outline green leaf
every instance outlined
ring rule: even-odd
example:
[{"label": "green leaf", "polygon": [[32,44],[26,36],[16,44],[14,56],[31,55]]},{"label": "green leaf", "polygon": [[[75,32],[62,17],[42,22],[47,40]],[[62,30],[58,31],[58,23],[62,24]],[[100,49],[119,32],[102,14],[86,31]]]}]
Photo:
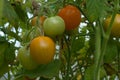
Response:
[{"label": "green leaf", "polygon": [[87,9],[87,13],[86,11],[88,17],[91,22],[92,22],[98,19],[99,18],[100,18],[104,15],[105,15],[106,6],[105,5],[105,0],[87,0],[86,3],[87,1],[86,5]]},{"label": "green leaf", "polygon": [[[22,5],[21,5],[17,3],[15,4],[13,5],[15,5],[14,8],[14,9],[18,16],[21,21],[25,23],[26,21],[27,23],[27,15],[25,11],[23,10]],[[22,14],[21,15],[21,13],[22,13]]]},{"label": "green leaf", "polygon": [[18,21],[18,17],[16,13],[11,5],[11,3],[9,1],[5,0],[4,0],[3,9],[4,7],[3,12],[3,18],[6,18],[11,24],[16,25]]},{"label": "green leaf", "polygon": [[[92,65],[88,67],[85,72],[84,80],[94,80],[94,74],[96,74],[94,70],[95,70],[96,66],[95,68],[95,65]],[[106,76],[106,73],[103,67],[100,67],[100,77],[101,79],[99,80],[102,80],[103,77]]]},{"label": "green leaf", "polygon": [[0,77],[1,77],[6,73],[10,70],[9,69],[8,64],[4,63],[0,68]]},{"label": "green leaf", "polygon": [[85,41],[85,37],[81,36],[79,37],[74,37],[72,41],[72,45],[71,46],[72,52],[76,52],[82,48],[83,48]]},{"label": "green leaf", "polygon": [[6,40],[6,38],[2,36],[0,36],[0,43],[3,42],[7,41]]},{"label": "green leaf", "polygon": [[110,63],[115,60],[116,57],[118,52],[117,47],[117,46],[114,40],[109,40],[106,50],[106,52],[104,56],[104,62],[106,63]]},{"label": "green leaf", "polygon": [[2,20],[2,18],[1,20],[3,8],[3,0],[1,0],[0,3],[0,25]]},{"label": "green leaf", "polygon": [[103,65],[105,70],[107,74],[111,76],[112,75],[117,73],[116,69],[114,67],[107,63],[103,63],[105,64]]},{"label": "green leaf", "polygon": [[16,40],[21,41],[21,40],[20,36],[16,33],[6,28],[2,28],[1,30],[6,34],[8,34],[8,36],[14,37]]},{"label": "green leaf", "polygon": [[61,64],[60,60],[55,60],[50,63],[45,65],[40,65],[37,69],[29,71],[30,70],[23,70],[21,71],[22,75],[21,73],[22,76],[27,76],[31,78],[34,78],[40,76],[48,78],[53,78],[51,77],[57,76],[58,72],[59,74],[60,64]]},{"label": "green leaf", "polygon": [[8,47],[8,43],[0,43],[0,67],[3,65],[4,61],[4,53],[7,47]]},{"label": "green leaf", "polygon": [[7,47],[8,47],[8,43],[6,42],[4,43],[0,43],[0,77],[4,75],[3,74],[7,72],[8,70],[8,66],[6,62],[4,60],[4,53]]},{"label": "green leaf", "polygon": [[9,45],[6,49],[4,53],[5,62],[9,64],[12,64],[14,62],[15,58],[15,48],[13,43],[9,44]]}]

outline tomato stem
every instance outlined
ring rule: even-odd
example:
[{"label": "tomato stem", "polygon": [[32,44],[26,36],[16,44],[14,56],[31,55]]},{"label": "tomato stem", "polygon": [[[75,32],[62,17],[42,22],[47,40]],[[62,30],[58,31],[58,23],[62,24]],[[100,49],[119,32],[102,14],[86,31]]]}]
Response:
[{"label": "tomato stem", "polygon": [[[97,35],[95,36],[99,36],[97,40],[96,41],[96,47],[97,45],[96,49],[97,54],[96,52],[97,55],[96,58],[97,58],[96,62],[96,66],[95,71],[94,80],[100,80],[100,68],[103,62],[104,54],[105,54],[107,45],[109,38],[112,27],[113,22],[116,14],[118,12],[116,11],[115,11],[112,16],[112,18],[108,29],[106,33],[105,32],[105,36],[103,36],[103,41],[101,46],[100,44],[99,37],[101,41],[100,31],[99,33],[100,28],[96,30]],[[98,27],[102,26],[100,21],[98,21],[98,25],[100,25]]]}]

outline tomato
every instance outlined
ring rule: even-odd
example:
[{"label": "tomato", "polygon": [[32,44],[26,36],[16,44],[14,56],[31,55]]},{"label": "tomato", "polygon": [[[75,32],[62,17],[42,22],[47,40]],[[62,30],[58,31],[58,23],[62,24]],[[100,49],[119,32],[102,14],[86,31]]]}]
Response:
[{"label": "tomato", "polygon": [[81,19],[81,14],[78,8],[72,5],[68,5],[66,6],[59,11],[58,14],[61,18],[62,17],[65,22],[65,24],[66,30],[70,30],[74,29],[80,25]]},{"label": "tomato", "polygon": [[64,21],[61,17],[57,16],[52,16],[54,17],[50,17],[45,20],[43,24],[44,31],[46,35],[53,36],[55,36],[63,34],[65,29],[65,25]]},{"label": "tomato", "polygon": [[43,23],[46,18],[47,17],[43,16],[39,17],[39,20],[38,17],[36,16],[32,18],[31,22],[32,26],[35,26],[37,23],[37,18],[40,22],[40,24],[43,25]]},{"label": "tomato", "polygon": [[[112,27],[111,34],[111,36],[116,37],[120,37],[120,14],[116,14]],[[104,24],[104,30],[106,31],[110,24],[111,18],[113,17],[109,17],[105,19]]]},{"label": "tomato", "polygon": [[33,59],[39,64],[46,64],[52,61],[53,58],[55,53],[55,44],[51,38],[44,36],[40,36],[35,38],[31,41],[30,48],[30,53]]},{"label": "tomato", "polygon": [[17,56],[19,61],[23,67],[24,68],[28,70],[31,70],[37,68],[38,65],[31,57],[29,48],[28,50],[26,46],[25,47],[21,47],[18,52],[18,56]]}]

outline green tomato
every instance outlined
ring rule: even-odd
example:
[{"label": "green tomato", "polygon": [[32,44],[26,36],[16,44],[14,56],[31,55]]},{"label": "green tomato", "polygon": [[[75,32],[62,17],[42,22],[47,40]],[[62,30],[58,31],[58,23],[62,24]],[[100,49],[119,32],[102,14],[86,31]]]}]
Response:
[{"label": "green tomato", "polygon": [[31,57],[29,48],[28,50],[27,47],[23,47],[19,49],[18,54],[18,59],[21,64],[23,67],[24,68],[28,70],[31,70],[37,68],[38,65]]},{"label": "green tomato", "polygon": [[53,16],[53,17],[48,18],[44,21],[43,26],[45,34],[49,36],[53,36],[62,35],[64,33],[65,29],[65,25],[64,21],[61,17],[57,16]]}]

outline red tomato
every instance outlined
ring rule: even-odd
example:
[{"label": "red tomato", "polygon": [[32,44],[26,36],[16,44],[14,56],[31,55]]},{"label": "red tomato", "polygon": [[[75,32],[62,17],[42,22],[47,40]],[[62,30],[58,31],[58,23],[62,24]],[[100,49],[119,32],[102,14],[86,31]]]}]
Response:
[{"label": "red tomato", "polygon": [[66,6],[59,11],[58,14],[61,18],[62,17],[65,22],[65,24],[66,30],[70,30],[74,29],[80,25],[81,19],[81,14],[78,8],[72,5],[68,5]]}]

